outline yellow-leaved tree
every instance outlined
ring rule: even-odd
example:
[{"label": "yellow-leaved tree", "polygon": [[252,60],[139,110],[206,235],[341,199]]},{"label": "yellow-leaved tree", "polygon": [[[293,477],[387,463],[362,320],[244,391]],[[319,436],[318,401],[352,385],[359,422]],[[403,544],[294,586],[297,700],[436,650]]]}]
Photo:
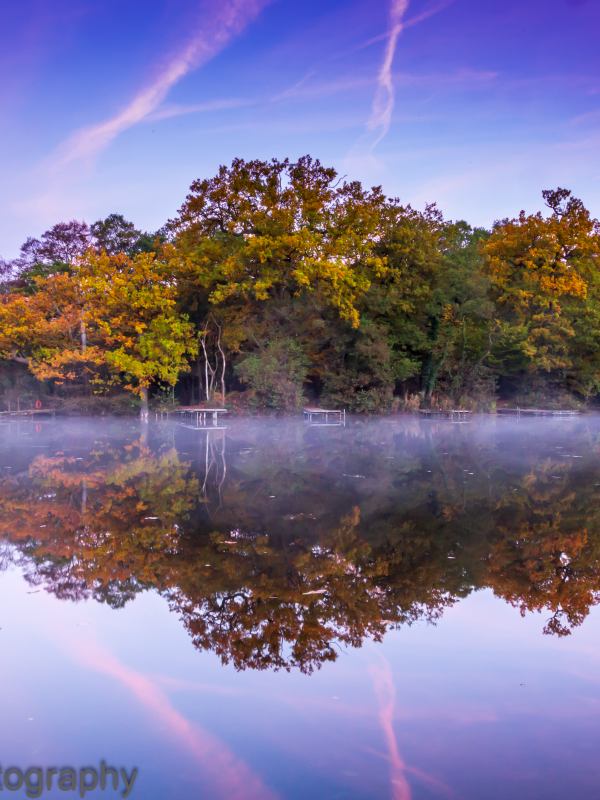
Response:
[{"label": "yellow-leaved tree", "polygon": [[3,296],[0,302],[0,356],[26,364],[38,379],[52,379],[59,383],[83,378],[98,391],[110,383],[121,382],[141,399],[141,417],[148,418],[148,390],[152,383],[159,381],[174,386],[180,372],[189,370],[189,358],[196,355],[198,344],[192,325],[177,309],[177,290],[165,264],[151,254],[141,254],[129,259],[124,253],[111,256],[90,249],[69,272],[35,278],[38,290],[30,296],[15,294]]},{"label": "yellow-leaved tree", "polygon": [[177,288],[166,265],[152,254],[143,253],[129,259],[124,253],[111,256],[90,251],[80,265],[82,282],[93,301],[91,321],[104,346],[106,363],[112,374],[121,376],[127,388],[141,398],[141,418],[148,418],[148,387],[158,380],[174,387],[180,372],[189,370],[189,358],[195,356],[198,346],[192,325],[177,309]]},{"label": "yellow-leaved tree", "polygon": [[488,272],[492,280],[496,313],[502,326],[505,365],[536,371],[555,372],[568,379],[570,384],[585,395],[600,389],[600,252],[600,223],[592,217],[581,201],[572,197],[569,190],[560,189],[542,192],[551,214],[546,218],[540,213],[529,215],[522,211],[518,218],[497,223],[484,249],[488,258]]},{"label": "yellow-leaved tree", "polygon": [[312,302],[332,312],[355,328],[359,325],[358,301],[368,290],[373,276],[385,272],[385,259],[373,252],[373,245],[383,235],[385,198],[379,187],[364,191],[359,182],[345,182],[334,169],[325,167],[307,155],[294,162],[286,160],[254,161],[234,160],[230,167],[222,166],[215,177],[194,182],[177,218],[169,223],[174,236],[170,264],[180,290],[181,303],[193,321],[202,345],[204,364],[198,363],[199,391],[210,401],[216,376],[220,376],[222,402],[224,393],[225,360],[228,354],[240,353],[245,342],[254,353],[266,354],[259,374],[247,368],[243,376],[252,384],[263,384],[271,374],[285,373],[284,384],[292,384],[291,395],[301,394],[302,378],[291,382],[284,364],[296,358],[291,343],[299,334],[285,328],[286,313],[280,314],[276,334],[261,329],[266,308],[285,305],[290,310]]}]

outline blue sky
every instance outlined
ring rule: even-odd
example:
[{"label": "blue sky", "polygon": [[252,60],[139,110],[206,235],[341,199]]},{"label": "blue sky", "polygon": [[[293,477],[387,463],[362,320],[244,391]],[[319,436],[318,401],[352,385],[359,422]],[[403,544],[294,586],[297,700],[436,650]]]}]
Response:
[{"label": "blue sky", "polygon": [[193,179],[209,176],[234,158],[294,158],[307,153],[368,185],[381,184],[385,192],[420,207],[436,201],[446,217],[488,226],[496,219],[542,208],[541,190],[561,185],[571,189],[600,217],[600,49],[597,45],[600,7],[598,0],[332,0],[218,0],[191,3],[186,0],[79,0],[10,0],[3,8],[0,30],[0,66],[4,77],[0,89],[1,196],[0,256],[12,258],[27,235],[37,236],[57,221],[75,218],[91,222],[112,212],[122,213],[143,229],[154,230],[177,212]]}]

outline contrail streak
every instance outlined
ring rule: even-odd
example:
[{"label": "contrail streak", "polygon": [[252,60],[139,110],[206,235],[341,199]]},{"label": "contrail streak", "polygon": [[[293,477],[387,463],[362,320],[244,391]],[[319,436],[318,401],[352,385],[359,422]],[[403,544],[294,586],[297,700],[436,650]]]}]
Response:
[{"label": "contrail streak", "polygon": [[398,40],[404,26],[402,20],[408,8],[409,0],[392,0],[390,11],[390,28],[385,49],[384,56],[377,79],[378,86],[373,103],[371,115],[367,123],[367,128],[372,131],[379,131],[379,135],[372,144],[371,148],[381,141],[390,129],[392,111],[394,107],[395,95],[392,77],[392,65]]},{"label": "contrail streak", "polygon": [[222,0],[212,5],[212,16],[202,24],[201,28],[165,66],[150,84],[141,89],[126,107],[115,116],[102,122],[74,131],[58,149],[53,160],[56,166],[62,166],[70,162],[95,156],[105,148],[121,133],[146,117],[158,107],[174,85],[190,72],[205,64],[224,48],[232,38],[243,30],[271,0]]}]

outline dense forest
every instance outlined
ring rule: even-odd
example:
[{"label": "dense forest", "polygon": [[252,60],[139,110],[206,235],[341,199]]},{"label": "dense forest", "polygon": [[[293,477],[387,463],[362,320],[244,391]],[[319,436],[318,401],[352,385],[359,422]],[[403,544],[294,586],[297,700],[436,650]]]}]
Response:
[{"label": "dense forest", "polygon": [[88,226],[85,222],[63,222],[23,244],[18,259],[0,262],[0,404],[6,409],[40,404],[70,412],[123,412],[191,403],[225,404],[242,412],[293,411],[306,402],[361,412],[385,412],[431,406],[494,411],[498,402],[575,407],[596,402],[600,387],[600,223],[565,188],[541,192],[548,212],[497,221],[490,230],[446,220],[434,204],[420,211],[384,195],[380,186],[367,190],[307,156],[296,161],[235,161],[212,178],[195,181],[177,216],[156,232],[143,233],[117,213]]}]

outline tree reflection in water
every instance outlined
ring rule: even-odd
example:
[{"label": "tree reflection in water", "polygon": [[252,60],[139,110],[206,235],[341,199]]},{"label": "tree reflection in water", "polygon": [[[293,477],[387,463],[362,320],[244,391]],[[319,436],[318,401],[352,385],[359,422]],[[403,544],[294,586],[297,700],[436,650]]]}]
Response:
[{"label": "tree reflection in water", "polygon": [[[278,435],[265,442],[266,427],[241,423],[229,431],[192,434],[201,440],[193,462],[164,441],[111,444],[96,441],[82,461],[60,451],[34,457],[23,471],[0,480],[0,529],[6,538],[2,563],[18,563],[29,582],[66,600],[94,599],[117,608],[149,588],[161,593],[186,627],[196,648],[213,651],[238,669],[298,669],[307,673],[336,658],[345,646],[359,647],[367,637],[380,641],[387,629],[423,620],[435,623],[447,606],[486,586],[524,613],[536,610],[550,614],[543,632],[563,636],[582,623],[599,596],[600,513],[597,502],[600,480],[592,458],[576,460],[552,444],[542,424],[478,436],[455,427],[431,426],[410,419],[394,424],[364,424],[345,430],[316,431],[293,423],[276,427]],[[600,440],[593,426],[580,423],[570,428],[569,450],[596,454]]]}]

